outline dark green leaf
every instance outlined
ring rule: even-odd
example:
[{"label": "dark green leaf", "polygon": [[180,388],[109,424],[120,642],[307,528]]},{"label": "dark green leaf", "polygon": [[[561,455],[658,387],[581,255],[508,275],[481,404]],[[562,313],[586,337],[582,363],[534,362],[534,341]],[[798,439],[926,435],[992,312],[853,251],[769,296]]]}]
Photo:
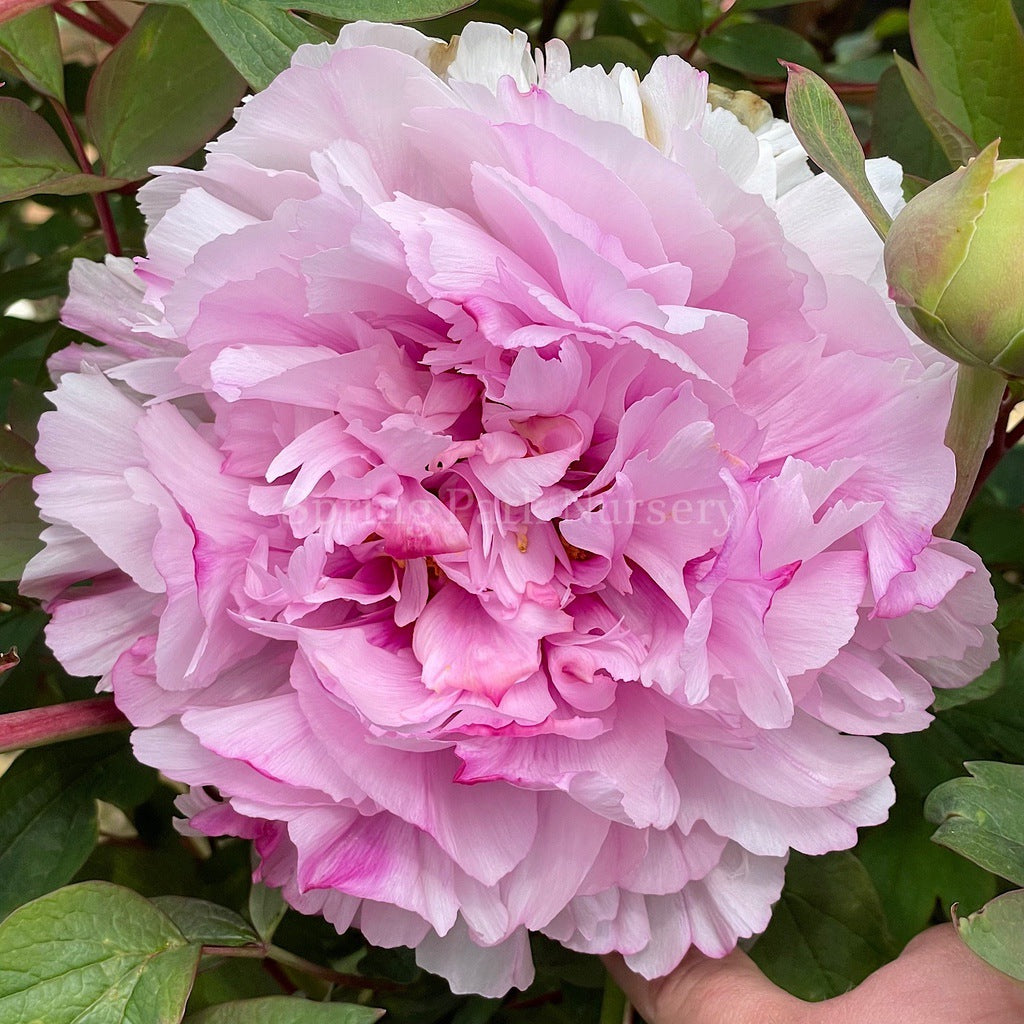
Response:
[{"label": "dark green leaf", "polygon": [[383,1011],[378,1009],[333,1003],[322,1003],[294,997],[277,996],[228,1003],[209,1008],[188,1018],[188,1024],[371,1024],[381,1018]]},{"label": "dark green leaf", "polygon": [[339,20],[349,21],[362,20],[397,23],[432,19],[470,7],[477,0],[293,0],[271,0],[268,5],[283,9],[292,9],[322,15]]},{"label": "dark green leaf", "polygon": [[812,2],[812,0],[737,0],[733,10],[737,12],[777,8],[781,7],[792,6],[803,3]]},{"label": "dark green leaf", "polygon": [[219,958],[214,969],[202,970],[198,973],[188,1005],[190,1012],[194,1014],[208,1007],[232,1001],[281,994],[281,987],[264,967],[263,962],[254,958],[244,957]]},{"label": "dark green leaf", "polygon": [[892,936],[901,947],[923,930],[940,914],[947,918],[952,904],[959,903],[971,912],[979,908],[997,893],[997,880],[990,874],[930,840],[933,828],[924,818],[920,802],[916,799],[898,800],[885,824],[863,831],[855,851],[878,890]]},{"label": "dark green leaf", "polygon": [[640,7],[668,28],[687,33],[695,34],[701,31],[703,24],[703,9],[701,0],[637,0]]},{"label": "dark green leaf", "polygon": [[992,696],[940,712],[926,732],[889,737],[886,741],[896,761],[894,776],[899,792],[924,798],[939,784],[962,775],[964,761],[999,760],[1015,763],[1024,762],[1024,657],[1006,655],[1005,682]]},{"label": "dark green leaf", "polygon": [[968,762],[965,766],[973,777],[953,779],[936,788],[929,796],[925,808],[927,819],[940,826],[933,835],[934,841],[951,849],[986,869],[1019,885],[1024,884],[1024,766],[985,762]]},{"label": "dark green leaf", "polygon": [[908,93],[919,113],[953,167],[965,165],[980,151],[970,138],[938,110],[933,89],[917,68],[897,55],[895,62]]},{"label": "dark green leaf", "polygon": [[14,580],[20,578],[26,564],[42,547],[39,537],[42,527],[35,505],[35,497],[30,478],[26,476],[15,476],[0,485],[0,520],[3,524],[3,532],[0,536],[0,580]]},{"label": "dark green leaf", "polygon": [[11,431],[0,427],[0,480],[4,479],[11,474],[34,475],[43,472],[45,468],[36,459],[31,445]]},{"label": "dark green leaf", "polygon": [[[245,90],[245,83],[192,16],[181,9],[149,7],[95,72],[86,101],[86,114],[91,136],[99,150],[107,173],[130,181],[144,177],[153,164],[173,164],[190,155],[224,125]],[[183,65],[182,54],[188,54],[187,68]]]},{"label": "dark green leaf", "polygon": [[199,945],[189,944],[170,920],[143,898],[128,890],[101,882],[85,882],[50,893],[18,909],[0,925],[0,1020],[30,1024],[76,1024],[87,1020],[91,1024],[179,1024],[200,956]]},{"label": "dark green leaf", "polygon": [[900,163],[907,175],[921,178],[930,183],[949,173],[949,162],[915,107],[897,68],[893,66],[882,75],[878,83],[873,110],[871,137],[872,154],[876,156],[888,156]]},{"label": "dark green leaf", "polygon": [[64,84],[63,61],[55,14],[51,7],[42,7],[0,24],[0,60],[9,64],[24,81],[42,94],[64,103]]},{"label": "dark green leaf", "polygon": [[27,197],[39,193],[70,195],[99,191],[120,186],[123,182],[83,173],[47,122],[20,100],[12,98],[0,98],[0,202]]},{"label": "dark green leaf", "polygon": [[812,71],[793,64],[787,64],[789,78],[786,94],[786,105],[793,129],[811,159],[842,186],[861,209],[880,237],[884,238],[891,223],[891,218],[874,191],[867,177],[864,154],[841,102],[825,81]]},{"label": "dark green leaf", "polygon": [[227,908],[205,900],[179,896],[161,896],[150,900],[154,905],[169,917],[189,941],[211,946],[240,946],[255,945],[259,943],[259,937],[238,914]]},{"label": "dark green leaf", "polygon": [[966,944],[980,957],[1001,971],[1024,982],[1024,890],[1016,890],[996,898],[975,914],[957,920],[958,932]]},{"label": "dark green leaf", "polygon": [[66,777],[54,768],[53,759],[45,749],[23,753],[0,779],[0,917],[5,916],[18,906],[69,881],[87,857],[97,839],[96,800],[80,787],[65,788]]},{"label": "dark green leaf", "polygon": [[914,0],[910,9],[911,36],[918,65],[933,89],[939,112],[970,135],[980,149],[1001,136],[1000,154],[1005,158],[1024,156],[1024,119],[1021,115],[1020,101],[1024,91],[1024,34],[1009,0],[987,0],[983,3],[973,3],[962,0]]},{"label": "dark green leaf", "polygon": [[1005,677],[1005,662],[1000,659],[995,662],[978,678],[966,686],[958,688],[937,691],[933,706],[934,711],[943,711],[979,700],[983,700],[993,695],[1003,686]]},{"label": "dark green leaf", "polygon": [[752,948],[751,956],[772,981],[801,998],[817,1001],[846,992],[895,955],[895,945],[887,929],[881,901],[863,865],[850,853],[835,853],[816,858],[793,853],[787,868],[786,884],[767,930]]},{"label": "dark green leaf", "polygon": [[778,79],[786,76],[780,60],[792,62],[822,73],[824,69],[816,50],[808,41],[794,32],[783,27],[765,23],[744,22],[727,25],[702,40],[701,47],[710,58],[718,63],[752,77]]},{"label": "dark green leaf", "polygon": [[295,50],[304,43],[326,41],[324,34],[304,20],[263,0],[157,0],[162,3],[186,7],[228,59],[254,89],[264,89],[273,78],[288,66]]},{"label": "dark green leaf", "polygon": [[124,740],[107,738],[67,743],[23,752],[0,779],[0,918],[15,907],[70,880],[85,861],[97,840],[96,801],[98,797],[129,806],[145,796],[145,789],[151,785],[152,774],[135,763]]},{"label": "dark green leaf", "polygon": [[248,914],[257,933],[264,942],[269,942],[288,908],[279,889],[268,887],[259,882],[254,882],[251,889],[248,904]]},{"label": "dark green leaf", "polygon": [[609,72],[618,62],[634,69],[642,75],[649,71],[652,61],[650,56],[636,44],[622,37],[610,36],[596,36],[590,39],[574,42],[572,49],[573,66],[600,66]]}]

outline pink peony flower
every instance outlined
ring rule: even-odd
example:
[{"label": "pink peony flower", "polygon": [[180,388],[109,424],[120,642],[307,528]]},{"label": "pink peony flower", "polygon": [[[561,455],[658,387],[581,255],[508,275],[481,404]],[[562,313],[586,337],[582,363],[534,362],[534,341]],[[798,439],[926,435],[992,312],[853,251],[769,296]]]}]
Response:
[{"label": "pink peony flower", "polygon": [[[415,946],[419,963],[461,990],[496,995],[532,980],[528,929],[589,953],[617,950],[647,978],[669,972],[692,945],[715,957],[766,925],[790,849],[812,854],[853,846],[857,828],[883,821],[893,797],[886,751],[871,735],[923,729],[934,686],[960,686],[995,657],[992,590],[976,556],[930,534],[953,488],[953,458],[942,442],[951,399],[951,368],[915,345],[882,295],[881,244],[833,180],[812,175],[788,126],[773,120],[754,132],[706,102],[706,78],[678,58],[661,58],[642,82],[632,70],[573,69],[559,41],[533,56],[523,35],[477,24],[448,46],[401,27],[351,24],[336,44],[300,48],[292,67],[244,107],[201,171],[167,167],[139,196],[149,223],[147,258],[76,264],[63,319],[107,346],[74,346],[54,357],[55,409],[41,420],[39,506],[50,525],[24,585],[53,612],[48,641],[71,672],[98,675],[134,724],[138,758],[193,788],[179,803],[194,831],[253,839],[260,875],[300,910],[360,928],[372,944]],[[899,204],[899,167],[872,161],[871,177],[891,207]]]}]

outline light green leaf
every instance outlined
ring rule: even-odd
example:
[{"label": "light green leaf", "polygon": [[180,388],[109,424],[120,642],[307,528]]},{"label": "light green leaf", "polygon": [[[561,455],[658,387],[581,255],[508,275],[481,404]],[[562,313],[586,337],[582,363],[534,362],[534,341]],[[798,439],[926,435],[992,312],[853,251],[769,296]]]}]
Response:
[{"label": "light green leaf", "polygon": [[284,996],[274,996],[257,999],[244,1000],[211,1007],[187,1019],[187,1024],[372,1024],[383,1016],[384,1010],[359,1006],[316,1002],[304,999]]},{"label": "light green leaf", "polygon": [[199,22],[213,41],[252,87],[258,90],[264,88],[289,65],[294,52],[301,44],[324,42],[327,37],[308,22],[263,0],[156,0],[161,3],[185,7]]},{"label": "light green leaf", "polygon": [[20,578],[28,561],[43,547],[39,537],[43,527],[35,506],[35,497],[29,476],[18,475],[10,478],[0,485],[0,520],[3,524],[3,530],[0,536],[0,580],[15,580]]},{"label": "light green leaf", "polygon": [[785,72],[779,61],[788,61],[823,72],[823,65],[817,52],[809,42],[791,30],[771,24],[756,22],[742,22],[728,25],[705,37],[701,43],[701,48],[713,61],[752,77],[775,79],[785,77]]},{"label": "light green leaf", "polygon": [[189,941],[208,946],[238,947],[258,944],[260,939],[240,915],[230,909],[201,899],[179,896],[162,896],[151,899],[152,903],[172,920]]},{"label": "light green leaf", "polygon": [[939,826],[932,838],[936,842],[951,849],[988,870],[1019,885],[1024,884],[1024,766],[976,761],[965,764],[972,777],[953,779],[940,785],[929,795],[925,808],[926,818]]},{"label": "light green leaf", "polygon": [[976,913],[956,921],[958,932],[966,944],[981,958],[1004,973],[1024,982],[1024,890],[1017,890],[997,897]]},{"label": "light green leaf", "polygon": [[791,126],[810,158],[825,172],[838,182],[856,202],[881,238],[885,238],[892,221],[867,178],[864,153],[841,102],[825,81],[812,71],[794,64],[785,64],[790,74],[785,98]]},{"label": "light green leaf", "polygon": [[751,950],[751,956],[772,981],[801,998],[816,1001],[846,992],[895,955],[896,949],[887,927],[881,901],[863,865],[852,854],[843,852],[814,857],[793,853],[786,871],[786,884],[766,931]]},{"label": "light green leaf", "polygon": [[695,34],[701,31],[703,24],[703,6],[700,0],[637,0],[640,7],[657,20],[669,28],[679,31]]},{"label": "light green leaf", "polygon": [[[245,90],[245,82],[188,12],[169,8],[150,7],[99,66],[92,79],[86,103],[88,128],[109,174],[131,180],[145,177],[151,165],[175,163],[190,155],[224,125]],[[188,56],[187,71],[181,60],[184,54]]]},{"label": "light green leaf", "polygon": [[979,151],[973,140],[940,112],[936,104],[934,90],[916,67],[897,55],[895,62],[907,91],[920,115],[953,167],[966,165]]},{"label": "light green leaf", "polygon": [[16,910],[0,926],[0,1020],[28,1024],[162,1024],[179,1024],[200,956],[200,946],[189,943],[168,918],[135,892],[103,882],[85,882],[52,892]]},{"label": "light green leaf", "polygon": [[19,99],[0,97],[0,202],[23,198],[39,193],[69,195],[100,191],[118,187],[125,182],[83,173],[49,124]]},{"label": "light green leaf", "polygon": [[913,0],[910,6],[910,30],[918,66],[933,89],[938,110],[971,136],[980,149],[1001,136],[1001,154],[1005,157],[1024,157],[1024,119],[1021,115],[1021,98],[1024,93],[1024,32],[1016,18],[1010,0],[985,0],[979,3],[960,0]]},{"label": "light green leaf", "polygon": [[248,914],[257,933],[264,942],[269,942],[288,909],[279,889],[269,887],[259,882],[254,882],[251,889],[248,904]]},{"label": "light green leaf", "polygon": [[346,21],[364,20],[397,23],[432,19],[471,7],[477,0],[293,0],[270,0],[268,5],[283,9],[298,10]]},{"label": "light green leaf", "polygon": [[0,62],[8,63],[25,82],[41,93],[64,103],[63,62],[56,17],[51,7],[46,6],[26,13],[12,20],[0,24]]}]

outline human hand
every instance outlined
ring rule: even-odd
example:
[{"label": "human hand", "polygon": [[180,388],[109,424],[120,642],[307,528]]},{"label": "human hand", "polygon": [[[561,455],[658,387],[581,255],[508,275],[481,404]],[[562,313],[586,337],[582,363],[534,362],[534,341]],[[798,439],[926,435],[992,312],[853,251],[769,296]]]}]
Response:
[{"label": "human hand", "polygon": [[695,953],[689,954],[676,971],[664,978],[649,982],[628,970],[618,955],[604,958],[610,972],[649,1024],[1024,1024],[1024,986],[992,968],[964,946],[950,924],[932,928],[916,937],[896,960],[875,972],[850,993],[819,1003],[806,1003],[784,992],[769,981],[743,952],[737,951],[720,961]]}]

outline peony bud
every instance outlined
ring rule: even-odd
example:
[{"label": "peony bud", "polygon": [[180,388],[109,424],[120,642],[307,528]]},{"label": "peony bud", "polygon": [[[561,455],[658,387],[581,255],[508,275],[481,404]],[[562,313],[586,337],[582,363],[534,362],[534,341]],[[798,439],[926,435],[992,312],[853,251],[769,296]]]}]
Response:
[{"label": "peony bud", "polygon": [[1024,378],[1024,159],[998,160],[998,142],[994,142],[971,162],[919,193],[895,219],[885,245],[884,256],[890,294],[906,322],[931,345],[959,362],[992,369],[1008,378]]}]

